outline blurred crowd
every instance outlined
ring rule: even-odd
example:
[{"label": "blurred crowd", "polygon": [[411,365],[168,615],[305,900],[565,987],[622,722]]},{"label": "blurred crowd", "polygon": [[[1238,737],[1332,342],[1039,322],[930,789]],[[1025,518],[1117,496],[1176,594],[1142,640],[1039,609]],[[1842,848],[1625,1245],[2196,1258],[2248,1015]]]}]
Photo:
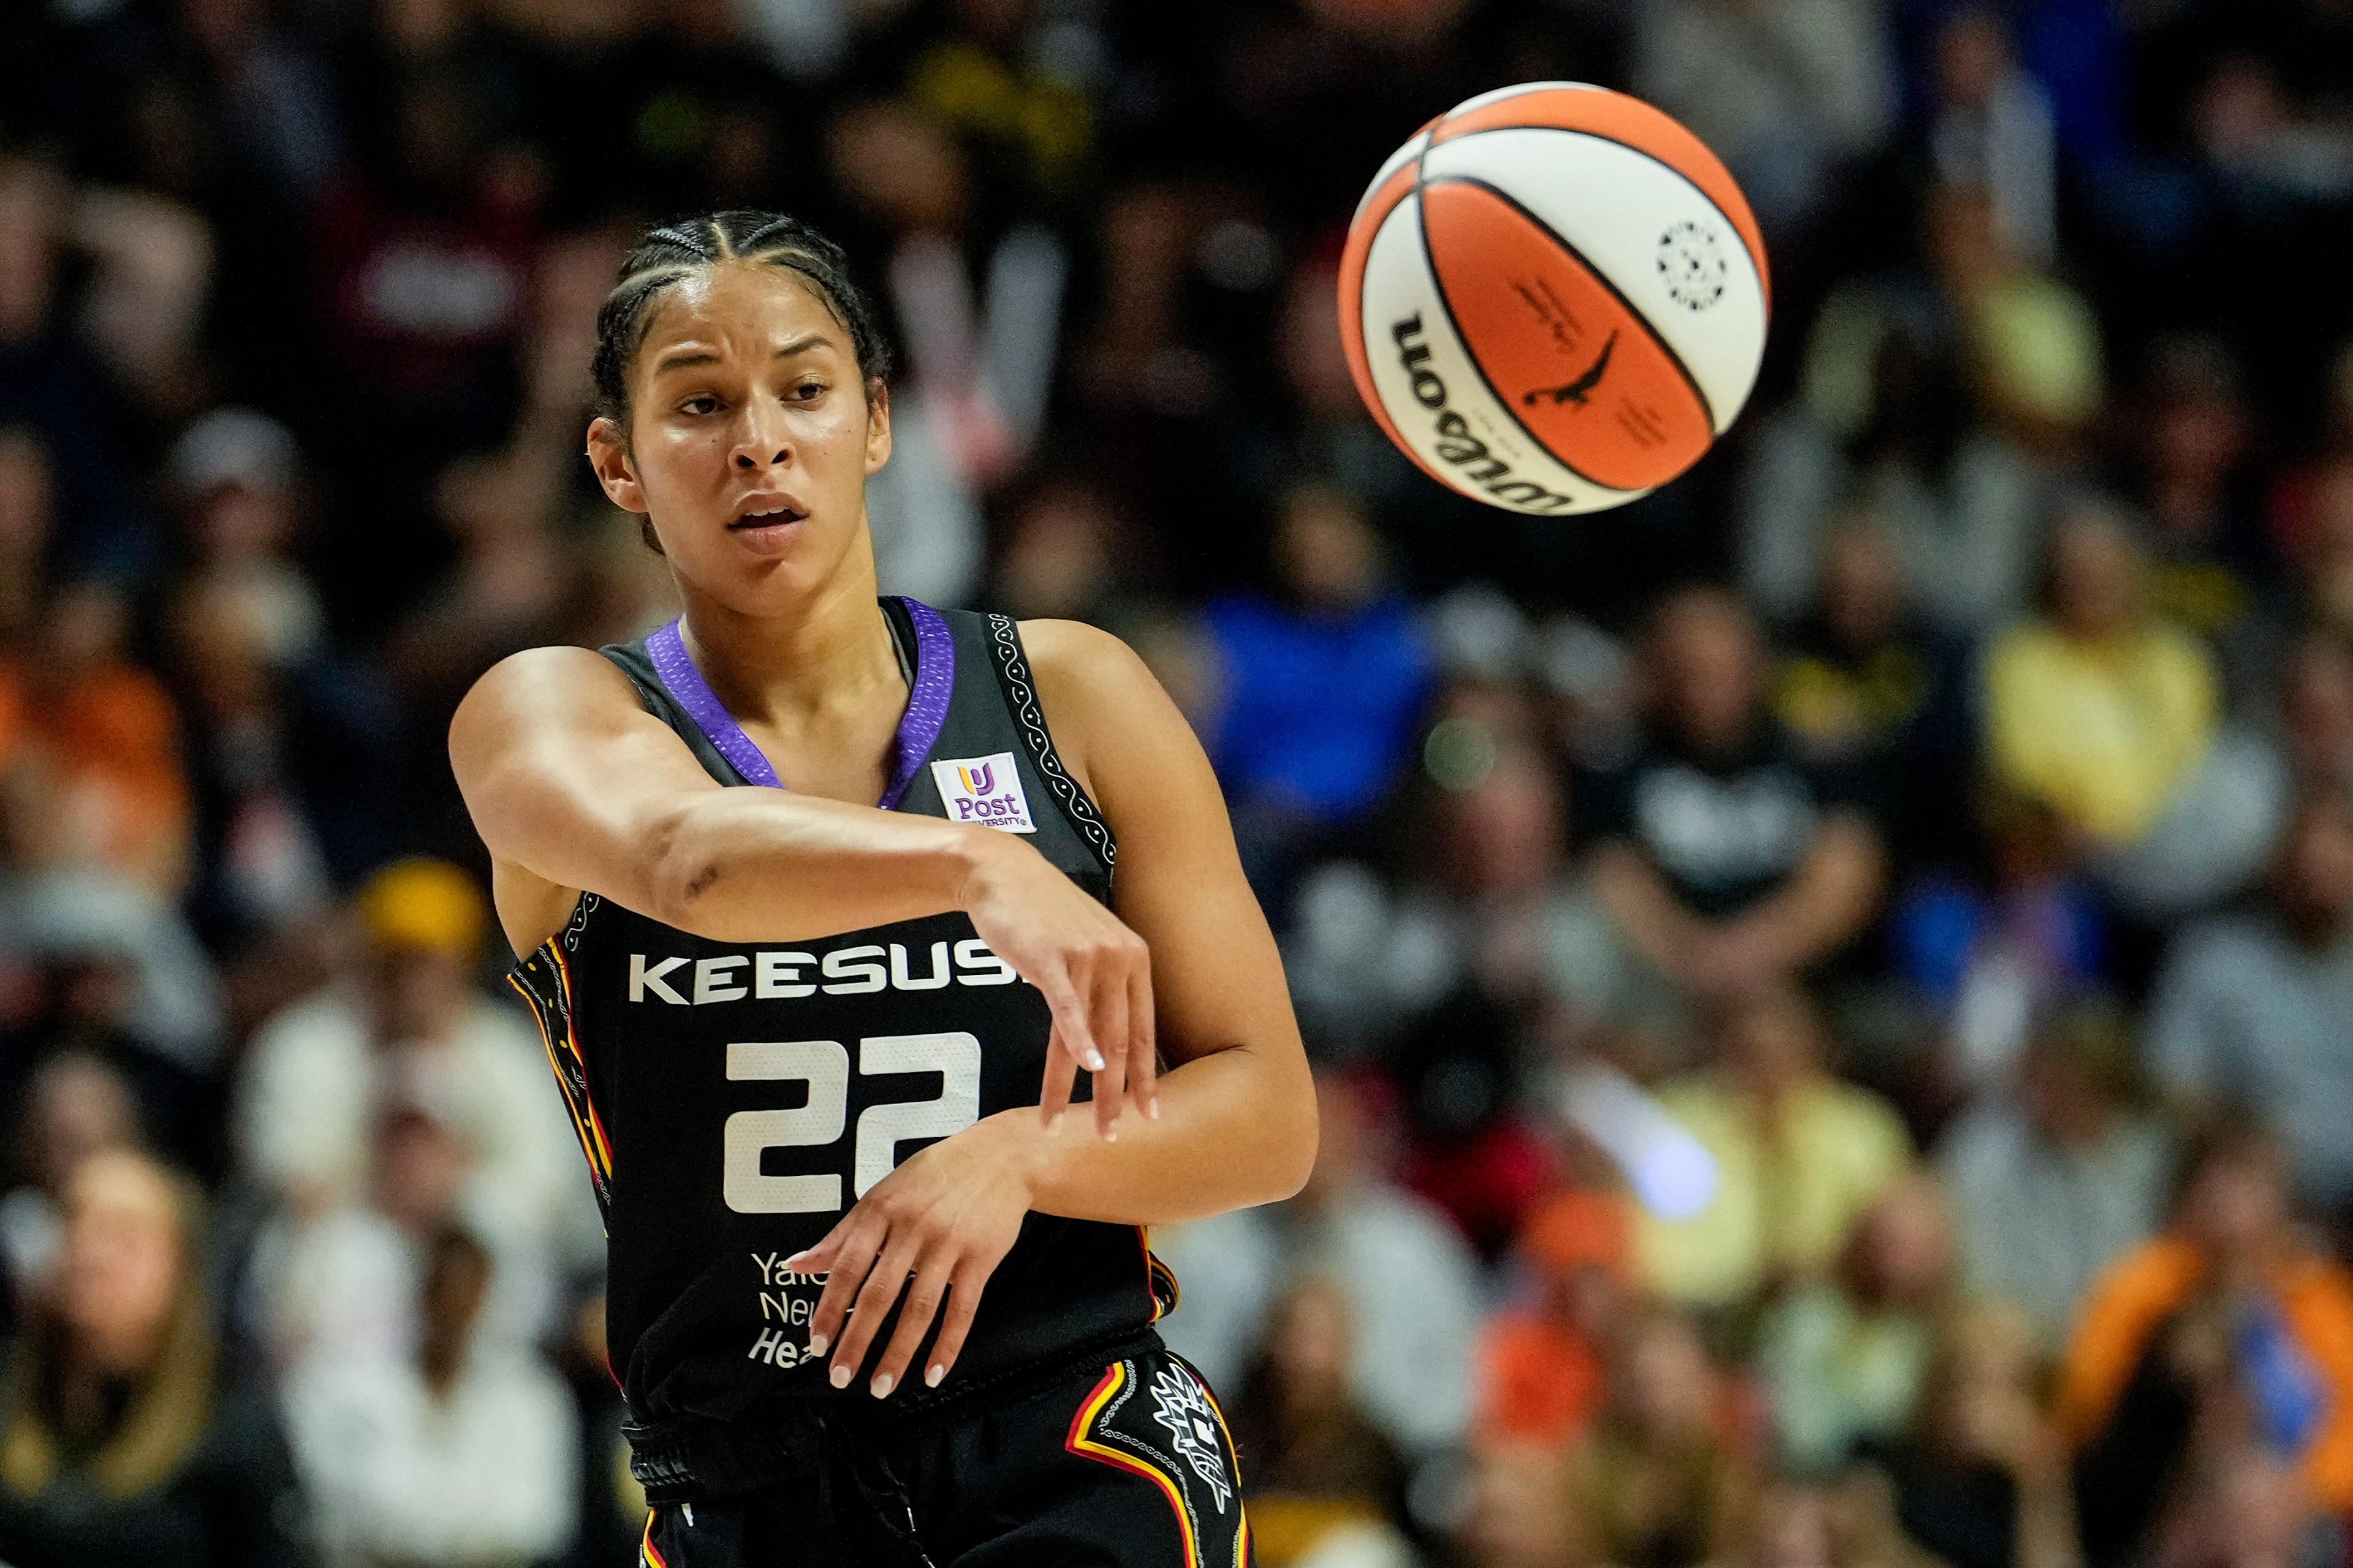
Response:
[{"label": "blurred crowd", "polygon": [[[462,1568],[629,1563],[641,1524],[602,1347],[601,1237],[541,1041],[497,983],[504,953],[440,739],[458,696],[510,650],[628,639],[675,613],[666,572],[582,463],[593,312],[640,225],[724,205],[789,209],[848,243],[901,348],[894,458],[871,496],[885,590],[1113,628],[1145,655],[1212,752],[1318,1064],[1323,1151],[1298,1199],[1155,1234],[1187,1292],[1166,1333],[1225,1392],[1266,1568],[2341,1568],[2353,1542],[2353,8],[2341,0],[20,0],[0,13],[0,1555],[17,1568]],[[1357,401],[1334,319],[1338,247],[1363,180],[1422,121],[1477,90],[1546,77],[1622,86],[1679,115],[1726,159],[1758,210],[1774,266],[1772,346],[1750,409],[1691,476],[1607,516],[1525,520],[1442,493],[1386,444]]]}]

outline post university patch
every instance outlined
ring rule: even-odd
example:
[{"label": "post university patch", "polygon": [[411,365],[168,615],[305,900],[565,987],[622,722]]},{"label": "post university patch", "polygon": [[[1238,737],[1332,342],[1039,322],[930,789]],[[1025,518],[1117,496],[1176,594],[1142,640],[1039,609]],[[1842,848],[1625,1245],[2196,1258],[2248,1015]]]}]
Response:
[{"label": "post university patch", "polygon": [[1010,751],[982,757],[934,761],[930,766],[948,818],[953,821],[982,825],[1018,834],[1032,834],[1037,830]]},{"label": "post university patch", "polygon": [[1111,1363],[1074,1415],[1065,1445],[1070,1453],[1140,1476],[1162,1491],[1175,1515],[1183,1544],[1185,1568],[1244,1568],[1249,1562],[1249,1528],[1239,1489],[1239,1468],[1229,1431],[1213,1396],[1193,1369],[1173,1356],[1155,1356],[1149,1363],[1132,1358]]}]

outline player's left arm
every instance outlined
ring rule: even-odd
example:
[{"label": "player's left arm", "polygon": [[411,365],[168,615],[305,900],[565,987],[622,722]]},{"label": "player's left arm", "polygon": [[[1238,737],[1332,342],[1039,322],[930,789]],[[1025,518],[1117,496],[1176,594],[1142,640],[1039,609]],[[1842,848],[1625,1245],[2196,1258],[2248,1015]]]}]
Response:
[{"label": "player's left arm", "polygon": [[[1171,1068],[1157,1089],[1164,1116],[1116,1124],[1121,1141],[1150,1140],[1154,1155],[1114,1161],[1058,1152],[1033,1173],[1039,1211],[1119,1223],[1173,1223],[1291,1195],[1304,1182],[1315,1144],[1314,1093],[1275,942],[1243,874],[1220,788],[1193,731],[1141,659],[1119,639],[1084,624],[1050,620],[1024,626],[1042,704],[1063,757],[1110,822],[1119,845],[1113,910],[1149,949],[1156,1043]],[[1071,1078],[1075,1068],[1050,1066],[1049,1101]]]},{"label": "player's left arm", "polygon": [[[1030,1108],[999,1113],[911,1157],[868,1193],[795,1268],[831,1275],[810,1325],[815,1342],[835,1345],[833,1379],[844,1386],[864,1362],[875,1331],[903,1287],[907,1301],[871,1382],[878,1397],[898,1384],[935,1314],[943,1321],[923,1374],[935,1384],[955,1362],[985,1283],[1030,1211],[1120,1224],[1171,1223],[1288,1197],[1304,1183],[1316,1144],[1314,1089],[1272,936],[1243,875],[1219,785],[1191,729],[1138,658],[1113,637],[1074,623],[1038,622],[1023,627],[1042,703],[1062,759],[1097,803],[1117,836],[1116,913],[1148,946],[1158,1044],[1170,1067],[1156,1087],[1157,1115],[1121,1118],[1110,1136],[1097,1137],[1083,1116],[1044,1121]],[[1067,1095],[1070,1077],[1050,1068],[1049,1102]]]}]

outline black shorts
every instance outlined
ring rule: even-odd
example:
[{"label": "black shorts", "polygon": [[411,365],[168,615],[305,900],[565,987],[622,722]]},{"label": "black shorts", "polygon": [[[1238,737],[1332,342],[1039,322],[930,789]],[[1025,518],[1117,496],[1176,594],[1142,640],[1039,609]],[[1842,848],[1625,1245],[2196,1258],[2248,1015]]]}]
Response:
[{"label": "black shorts", "polygon": [[652,1510],[644,1537],[642,1568],[1249,1568],[1250,1556],[1235,1453],[1220,1410],[1198,1373],[1174,1354],[1155,1347],[1047,1383],[1035,1392],[919,1436],[875,1439],[853,1477],[843,1464],[720,1503],[670,1504]]}]

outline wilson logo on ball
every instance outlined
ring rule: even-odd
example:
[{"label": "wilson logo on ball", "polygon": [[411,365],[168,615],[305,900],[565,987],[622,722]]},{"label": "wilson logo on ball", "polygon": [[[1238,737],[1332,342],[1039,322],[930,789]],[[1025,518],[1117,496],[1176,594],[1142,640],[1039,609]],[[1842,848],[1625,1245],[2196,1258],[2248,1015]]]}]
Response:
[{"label": "wilson logo on ball", "polygon": [[1420,339],[1423,330],[1419,315],[1396,322],[1392,330],[1417,402],[1440,413],[1432,426],[1434,452],[1441,460],[1461,469],[1462,480],[1480,486],[1482,493],[1529,511],[1548,511],[1570,508],[1571,498],[1548,492],[1542,486],[1523,479],[1514,479],[1512,465],[1493,454],[1473,432],[1461,415],[1448,408],[1446,383],[1425,366],[1431,351]]}]

